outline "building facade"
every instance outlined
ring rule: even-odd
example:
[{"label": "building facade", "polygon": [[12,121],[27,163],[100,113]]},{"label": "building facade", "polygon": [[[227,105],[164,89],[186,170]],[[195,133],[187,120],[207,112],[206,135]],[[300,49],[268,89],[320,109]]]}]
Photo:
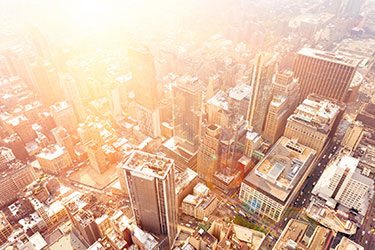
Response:
[{"label": "building facade", "polygon": [[284,135],[289,138],[293,138],[298,139],[298,142],[315,150],[321,152],[331,135],[334,131],[342,111],[343,107],[337,103],[320,97],[321,96],[311,95],[301,103],[288,119]]},{"label": "building facade", "polygon": [[130,61],[130,67],[132,75],[132,89],[134,89],[137,114],[137,119],[140,125],[141,132],[148,136],[155,137],[160,136],[160,115],[159,113],[161,90],[156,79],[154,59],[148,48],[144,47],[136,47],[128,50],[128,53]]},{"label": "building facade", "polygon": [[285,211],[299,191],[311,170],[311,166],[315,158],[316,151],[308,147],[302,145],[293,140],[289,139],[285,137],[281,137],[275,144],[269,152],[251,171],[242,182],[239,194],[239,199],[243,202],[245,207],[250,211],[266,216],[275,221],[279,222]]},{"label": "building facade", "polygon": [[173,95],[173,113],[174,135],[180,142],[181,146],[193,152],[197,151],[199,144],[199,140],[202,117],[202,90],[201,88],[203,83],[196,77],[188,76],[184,76],[177,79],[175,84],[172,89]]},{"label": "building facade", "polygon": [[208,183],[213,183],[214,174],[218,166],[221,129],[219,125],[211,124],[206,127],[204,136],[198,153],[197,166],[197,170],[199,177],[206,181]]},{"label": "building facade", "polygon": [[284,131],[288,117],[292,114],[294,110],[297,106],[299,95],[299,85],[298,80],[294,77],[293,72],[289,71],[284,72],[275,74],[272,85],[272,91],[273,97],[269,105],[267,114],[263,133],[263,137],[273,144],[275,142],[281,137]]},{"label": "building facade", "polygon": [[272,96],[272,77],[275,72],[276,66],[276,61],[275,57],[270,54],[258,54],[255,59],[251,75],[251,84],[252,90],[249,105],[247,119],[249,122],[249,126],[253,128],[253,132],[254,131],[260,134],[262,133],[269,103],[270,103]]},{"label": "building facade", "polygon": [[174,164],[173,160],[155,155],[139,151],[135,151],[124,164],[123,168],[133,211],[137,225],[146,231],[167,239],[162,245],[162,249],[168,249],[172,246],[177,234],[177,210],[176,206],[177,202],[176,198],[174,178]]},{"label": "building facade", "polygon": [[36,157],[40,165],[41,169],[47,173],[58,175],[59,174],[64,170],[68,168],[72,165],[72,161],[68,153],[65,149],[65,148],[55,144],[56,145],[50,145],[42,150]]},{"label": "building facade", "polygon": [[310,94],[317,94],[322,96],[340,101],[344,101],[347,92],[355,74],[359,62],[357,60],[327,52],[309,48],[304,48],[299,51],[294,63],[293,70],[301,85],[300,103]]},{"label": "building facade", "polygon": [[24,188],[35,180],[37,176],[32,166],[17,161],[7,164],[6,168],[1,172],[0,183],[0,194],[1,192],[0,201],[0,207],[8,205],[18,199],[18,192],[22,191]]},{"label": "building facade", "polygon": [[366,214],[368,203],[373,194],[374,181],[370,178],[361,174],[361,171],[357,168],[360,160],[347,155],[342,155],[330,163],[322,174],[320,178],[312,191],[313,194],[327,201],[327,203],[334,209],[338,203],[350,209],[355,209],[362,214]]},{"label": "building facade", "polygon": [[63,101],[61,102],[55,103],[54,105],[50,106],[50,110],[53,118],[57,126],[61,126],[68,130],[71,133],[76,131],[78,124],[78,122],[73,108],[67,101]]}]

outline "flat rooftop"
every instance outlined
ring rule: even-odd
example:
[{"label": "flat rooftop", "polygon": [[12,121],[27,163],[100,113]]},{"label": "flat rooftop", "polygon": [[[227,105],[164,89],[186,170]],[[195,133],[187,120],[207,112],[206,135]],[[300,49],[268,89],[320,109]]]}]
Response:
[{"label": "flat rooftop", "polygon": [[65,151],[64,147],[62,147],[56,144],[52,145],[50,145],[43,149],[37,156],[37,158],[39,158],[47,160],[53,160],[61,156],[65,153]]},{"label": "flat rooftop", "polygon": [[11,118],[6,121],[8,124],[14,127],[15,127],[22,123],[23,122],[27,122],[28,120],[26,116],[22,114],[23,115],[19,115]]},{"label": "flat rooftop", "polygon": [[21,161],[17,160],[14,161],[6,164],[6,168],[0,171],[0,180],[7,178],[8,178],[15,173],[17,173],[17,172],[27,168],[30,167],[29,165]]},{"label": "flat rooftop", "polygon": [[306,171],[314,157],[315,157],[316,151],[300,144],[295,141],[285,137],[281,137],[275,144],[269,152],[244,179],[244,182],[249,185],[265,194],[270,196],[274,199],[281,201],[281,203],[285,203],[297,184],[298,184],[302,176]]},{"label": "flat rooftop", "polygon": [[237,101],[240,101],[246,98],[250,98],[251,90],[251,86],[246,84],[240,84],[229,90],[229,97]]},{"label": "flat rooftop", "polygon": [[[163,145],[165,148],[177,155],[188,161],[189,160],[195,156],[198,150],[188,144],[187,143],[183,144],[180,141],[175,135],[164,142]],[[189,148],[185,146],[190,146]]]},{"label": "flat rooftop", "polygon": [[357,60],[347,56],[341,55],[334,53],[320,50],[311,48],[302,48],[297,54],[309,57],[310,57],[321,60],[339,64],[351,67],[355,67],[359,64],[359,60]]},{"label": "flat rooftop", "polygon": [[62,111],[71,107],[71,105],[66,101],[63,101],[56,103],[50,107],[51,111],[55,112],[56,113]]},{"label": "flat rooftop", "polygon": [[228,96],[223,90],[219,90],[214,96],[207,101],[208,104],[215,106],[225,111],[228,111],[229,107]]},{"label": "flat rooftop", "polygon": [[345,52],[356,55],[364,57],[371,57],[375,55],[375,39],[370,38],[364,39],[360,39],[360,40],[348,38],[341,41],[337,47],[337,51],[340,52]]},{"label": "flat rooftop", "polygon": [[335,250],[364,250],[364,247],[347,238],[348,237],[343,237],[340,242],[336,247]]},{"label": "flat rooftop", "polygon": [[[333,236],[332,232],[328,229],[320,226],[317,226],[313,231],[309,224],[303,221],[292,219],[286,226],[274,247],[273,250],[279,250],[288,249],[288,245],[292,249],[305,249],[324,250],[331,241]],[[313,233],[310,235],[308,234]]]},{"label": "flat rooftop", "polygon": [[318,130],[323,133],[329,133],[334,123],[336,118],[341,111],[341,107],[337,104],[326,99],[317,98],[317,97],[311,95],[303,101],[296,109],[294,113],[287,120],[292,120],[314,128]]},{"label": "flat rooftop", "polygon": [[189,75],[185,75],[178,78],[177,78],[175,87],[179,88],[187,92],[194,94],[194,95],[199,94],[200,90],[201,91],[203,84],[201,80],[198,77]]},{"label": "flat rooftop", "polygon": [[178,194],[188,185],[195,179],[198,178],[198,174],[196,172],[189,168],[185,168],[187,169],[182,172],[180,172],[176,171],[175,176],[175,188],[176,194]]},{"label": "flat rooftop", "polygon": [[284,103],[285,103],[287,99],[285,96],[277,95],[279,96],[274,96],[271,102],[270,106],[273,106],[278,108],[279,107]]},{"label": "flat rooftop", "polygon": [[128,159],[122,167],[125,169],[133,171],[141,174],[164,179],[171,168],[173,164],[173,160],[168,158],[157,155],[135,150]]}]

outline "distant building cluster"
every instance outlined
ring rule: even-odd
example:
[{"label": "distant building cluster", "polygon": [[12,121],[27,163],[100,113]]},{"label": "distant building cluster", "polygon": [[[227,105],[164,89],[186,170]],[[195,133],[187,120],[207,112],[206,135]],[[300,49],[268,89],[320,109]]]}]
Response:
[{"label": "distant building cluster", "polygon": [[[372,249],[375,244],[375,83],[375,6],[363,0],[283,1],[273,4],[262,1],[234,3],[226,9],[226,3],[200,3],[204,9],[199,15],[181,3],[181,9],[188,13],[178,17],[179,23],[169,22],[160,29],[149,31],[140,25],[135,32],[127,30],[127,25],[115,25],[104,28],[108,34],[120,27],[125,28],[113,38],[75,33],[52,46],[37,27],[32,28],[26,38],[15,39],[0,27],[1,39],[6,39],[0,45],[0,249],[39,250],[45,249],[138,250],[240,250],[274,249],[335,250]],[[102,40],[110,40],[111,45],[101,47]],[[150,16],[150,26],[156,26]]]}]

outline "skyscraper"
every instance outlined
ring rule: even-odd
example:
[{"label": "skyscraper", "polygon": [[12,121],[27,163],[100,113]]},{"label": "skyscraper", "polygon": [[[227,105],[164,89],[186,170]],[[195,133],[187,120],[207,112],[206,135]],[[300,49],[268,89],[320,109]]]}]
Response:
[{"label": "skyscraper", "polygon": [[76,158],[73,139],[64,127],[57,127],[51,130],[51,131],[54,138],[56,142],[59,146],[65,147],[70,156],[72,160],[75,160]]},{"label": "skyscraper", "polygon": [[299,102],[301,102],[310,94],[314,93],[326,97],[338,100],[343,101],[356,71],[359,61],[340,55],[310,48],[304,48],[299,51],[294,64],[294,72],[300,83],[301,87],[301,92]]},{"label": "skyscraper", "polygon": [[159,96],[159,92],[157,83],[156,79],[155,70],[154,59],[151,53],[147,47],[136,47],[128,50],[128,52],[130,63],[130,67],[133,79],[133,88],[135,92],[135,98],[137,103],[147,108],[152,109],[156,108],[158,105]]},{"label": "skyscraper", "polygon": [[365,1],[363,0],[338,0],[334,1],[334,6],[336,7],[337,13],[338,15],[346,17],[355,17],[360,14],[361,8]]},{"label": "skyscraper", "polygon": [[100,174],[104,173],[108,168],[109,167],[109,163],[106,158],[106,156],[100,144],[94,141],[92,141],[85,145],[85,146],[88,157],[90,164],[91,167]]},{"label": "skyscraper", "polygon": [[34,88],[44,104],[49,106],[63,99],[63,92],[60,87],[58,76],[56,70],[50,62],[46,60],[36,60],[32,65],[32,69],[35,80],[35,84]]},{"label": "skyscraper", "polygon": [[258,54],[255,59],[251,75],[251,82],[252,90],[247,117],[247,119],[249,122],[249,126],[253,128],[253,132],[262,133],[266,115],[268,106],[271,100],[272,96],[271,85],[272,81],[272,77],[275,72],[276,66],[276,58],[270,54]]},{"label": "skyscraper", "polygon": [[31,66],[28,58],[25,52],[25,49],[21,47],[12,47],[7,49],[0,52],[3,57],[3,61],[5,65],[3,66],[5,69],[4,75],[13,76],[18,76],[22,78],[30,87],[34,88],[35,83],[33,75]]},{"label": "skyscraper", "polygon": [[85,121],[83,120],[87,117],[81,98],[79,87],[77,82],[73,77],[71,74],[65,73],[59,73],[59,79],[61,86],[63,90],[65,99],[69,101],[72,105],[74,109],[74,111],[79,121]]},{"label": "skyscraper", "polygon": [[183,147],[193,152],[197,150],[199,143],[199,139],[202,116],[202,91],[201,87],[203,83],[196,77],[188,76],[184,76],[179,78],[178,78],[176,83],[173,87],[173,112],[174,130],[174,134],[178,139]]},{"label": "skyscraper", "polygon": [[264,138],[271,142],[272,144],[278,140],[281,136],[285,128],[288,117],[292,114],[296,107],[298,103],[299,93],[299,87],[298,80],[293,77],[293,72],[288,71],[281,73],[277,73],[274,77],[272,87],[272,91],[273,97],[269,105],[265,123],[264,130],[263,134]]},{"label": "skyscraper", "polygon": [[200,177],[209,183],[213,183],[213,179],[219,160],[220,139],[221,133],[221,126],[214,124],[209,124],[206,128],[200,148],[197,159],[197,171]]},{"label": "skyscraper", "polygon": [[55,103],[54,105],[50,106],[50,110],[54,120],[57,126],[61,126],[65,128],[68,132],[72,133],[76,131],[78,126],[78,122],[72,106],[66,101],[62,101],[62,102]]},{"label": "skyscraper", "polygon": [[130,61],[130,66],[133,80],[132,87],[135,93],[135,97],[137,114],[137,118],[141,131],[148,136],[156,137],[160,136],[160,122],[159,107],[160,91],[156,80],[154,60],[153,57],[148,48],[144,47],[140,47],[136,48],[128,49],[128,53]]},{"label": "skyscraper", "polygon": [[84,243],[86,247],[88,247],[95,243],[100,237],[100,232],[98,226],[95,222],[94,214],[90,211],[89,211],[81,209],[72,217],[72,225],[73,223],[75,230],[76,228],[75,232],[80,238]]},{"label": "skyscraper", "polygon": [[199,139],[201,131],[202,109],[202,90],[201,88],[203,84],[197,77],[193,77],[189,75],[185,75],[176,79],[172,88],[172,107],[173,129],[173,136],[163,143],[162,150],[167,156],[174,159],[177,168],[183,170],[187,168],[196,169],[197,161],[197,155],[199,144]]},{"label": "skyscraper", "polygon": [[290,114],[287,103],[287,98],[284,96],[274,96],[269,106],[266,119],[264,131],[263,135],[265,139],[266,139],[273,144],[282,136],[287,120]]},{"label": "skyscraper", "polygon": [[247,126],[247,121],[244,119],[247,113],[248,106],[251,89],[247,84],[242,84],[228,90],[228,93],[221,90],[217,92],[214,96],[207,101],[207,119],[208,121],[200,148],[198,159],[198,174],[209,183],[214,183],[222,189],[227,191],[235,186],[242,174],[238,167],[237,161],[241,158],[243,151],[245,141]]},{"label": "skyscraper", "polygon": [[171,159],[139,151],[134,151],[132,155],[124,163],[123,168],[133,211],[137,225],[144,230],[158,236],[161,249],[170,249],[176,237],[177,231],[177,214],[174,175],[174,163]]}]

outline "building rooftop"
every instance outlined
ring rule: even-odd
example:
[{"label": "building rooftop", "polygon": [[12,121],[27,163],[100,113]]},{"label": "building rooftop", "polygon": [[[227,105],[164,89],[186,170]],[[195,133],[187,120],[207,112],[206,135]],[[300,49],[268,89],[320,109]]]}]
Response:
[{"label": "building rooftop", "polygon": [[246,132],[246,139],[254,142],[254,143],[260,140],[261,140],[261,136],[257,133],[254,131],[250,130]]},{"label": "building rooftop", "polygon": [[78,211],[77,214],[74,215],[75,220],[79,223],[84,226],[89,224],[94,221],[94,218],[92,213],[88,211],[82,209]]},{"label": "building rooftop", "polygon": [[274,145],[270,151],[256,166],[246,177],[244,181],[249,185],[266,194],[285,203],[292,191],[299,182],[302,176],[310,165],[316,153],[316,151],[310,148],[304,146],[298,143],[294,140],[289,139],[285,137],[281,137]]},{"label": "building rooftop", "polygon": [[214,96],[207,101],[208,104],[215,106],[225,111],[228,111],[229,109],[228,95],[223,90],[219,90]]},{"label": "building rooftop", "polygon": [[284,103],[286,102],[287,98],[284,96],[277,95],[279,96],[274,96],[270,104],[270,105],[275,107],[279,107]]},{"label": "building rooftop", "polygon": [[185,75],[178,78],[177,78],[175,87],[182,89],[187,92],[194,94],[194,95],[199,93],[201,91],[203,84],[201,80],[198,77],[189,75]]},{"label": "building rooftop", "polygon": [[248,244],[251,244],[252,248],[249,249],[259,249],[262,243],[265,238],[266,237],[264,233],[254,230],[244,227],[239,225],[233,224],[233,231],[235,235],[235,238],[242,242],[244,242]]},{"label": "building rooftop", "polygon": [[206,246],[210,249],[212,249],[215,243],[219,242],[218,241],[213,235],[202,229],[198,229],[200,230],[194,232],[192,236],[193,237],[196,239],[200,240],[206,244]]},{"label": "building rooftop", "polygon": [[185,168],[187,169],[182,172],[177,172],[176,170],[175,177],[175,188],[176,194],[178,194],[188,185],[196,178],[198,178],[198,174],[194,171],[189,168]]},{"label": "building rooftop", "polygon": [[349,215],[345,212],[341,211],[337,211],[328,207],[320,200],[315,199],[310,203],[306,209],[306,215],[310,218],[322,225],[333,230],[333,231],[343,233],[347,235],[352,235],[356,233],[357,229],[357,224],[348,219]]},{"label": "building rooftop", "polygon": [[[312,191],[313,194],[318,196],[330,202],[339,202],[337,195],[342,193],[346,188],[349,182],[348,180],[354,180],[358,183],[364,184],[368,189],[369,193],[373,188],[374,184],[374,180],[366,176],[362,175],[358,166],[360,160],[348,155],[343,155],[338,157],[328,164]],[[364,196],[361,203],[363,204],[359,212],[365,214],[367,210],[368,203],[369,201],[367,196]],[[342,182],[337,180],[346,180]]]},{"label": "building rooftop", "polygon": [[48,207],[47,212],[49,216],[51,216],[58,213],[63,210],[65,210],[65,208],[61,202],[60,201],[56,201],[54,202]]},{"label": "building rooftop", "polygon": [[275,245],[273,250],[294,249],[324,250],[328,248],[333,238],[333,233],[329,229],[319,226],[318,225],[310,236],[309,234],[311,229],[309,224],[303,221],[293,219],[289,221]]},{"label": "building rooftop", "polygon": [[163,147],[172,152],[178,156],[183,158],[184,160],[188,161],[193,158],[196,154],[197,151],[194,151],[193,153],[194,147],[189,147],[191,148],[183,147],[186,145],[181,145],[179,138],[175,136],[174,136],[170,138],[163,143]]},{"label": "building rooftop", "polygon": [[325,99],[321,99],[319,96],[311,95],[303,101],[297,108],[294,113],[287,120],[293,120],[316,129],[323,133],[329,133],[334,123],[336,118],[341,111],[342,107],[337,104]]},{"label": "building rooftop", "polygon": [[198,205],[201,201],[202,199],[201,198],[197,196],[192,194],[188,194],[183,200],[183,203],[187,203],[193,205]]},{"label": "building rooftop", "polygon": [[5,169],[1,171],[0,172],[0,181],[4,178],[8,178],[15,173],[16,173],[30,166],[26,164],[25,163],[18,160],[15,160],[15,161],[8,163],[7,164]]},{"label": "building rooftop", "polygon": [[1,145],[0,150],[0,164],[2,164],[7,163],[16,159],[16,158],[13,153],[11,149],[6,147],[2,147]]},{"label": "building rooftop", "polygon": [[40,233],[41,232],[36,232],[36,233],[29,237],[29,241],[31,244],[34,250],[39,250],[44,249],[47,245],[47,243],[43,237]]},{"label": "building rooftop", "polygon": [[303,48],[297,53],[300,55],[311,57],[317,59],[326,61],[343,65],[353,67],[357,67],[358,63],[359,65],[359,60],[357,60],[347,56],[337,54],[330,52],[323,51],[311,48]]},{"label": "building rooftop", "polygon": [[37,158],[40,158],[46,160],[53,160],[61,156],[65,153],[65,148],[56,144],[52,144],[54,145],[50,145],[43,149],[37,156]]},{"label": "building rooftop", "polygon": [[314,13],[308,12],[299,15],[290,21],[289,26],[293,28],[296,28],[300,26],[302,24],[300,23],[305,23],[313,25],[322,25],[324,24],[333,18],[334,18],[334,14],[324,12],[320,13]]},{"label": "building rooftop", "polygon": [[193,189],[194,194],[197,195],[201,195],[205,196],[209,194],[209,188],[204,184],[200,182],[198,183],[197,183]]},{"label": "building rooftop", "polygon": [[375,58],[375,39],[367,38],[369,39],[353,39],[349,38],[341,41],[338,45],[336,49],[336,53],[344,55],[349,55],[350,57],[354,57],[357,59],[361,60],[360,64],[359,65],[360,68],[367,68],[371,67]]},{"label": "building rooftop", "polygon": [[11,118],[6,121],[8,124],[14,127],[18,126],[19,124],[23,122],[27,122],[28,120],[26,116],[24,115],[19,115],[15,117],[13,117]]},{"label": "building rooftop", "polygon": [[5,214],[2,212],[0,212],[0,231],[4,229],[5,227],[9,225],[9,223],[7,219],[6,218]]},{"label": "building rooftop", "polygon": [[37,214],[39,213],[35,212],[30,214],[28,214],[30,215],[24,218],[19,220],[18,223],[19,224],[21,225],[25,232],[26,231],[29,229],[32,229],[42,222],[44,220]]},{"label": "building rooftop", "polygon": [[55,104],[50,106],[51,111],[55,113],[57,113],[67,109],[71,107],[71,105],[66,101],[60,101],[62,102],[55,103]]},{"label": "building rooftop", "polygon": [[158,244],[157,240],[150,234],[146,232],[135,226],[134,229],[133,233],[136,238],[140,241],[145,248],[146,249],[155,249]]},{"label": "building rooftop", "polygon": [[168,158],[157,155],[135,150],[123,166],[123,168],[140,174],[164,179],[171,168],[173,164],[173,160]]},{"label": "building rooftop", "polygon": [[235,100],[240,101],[246,98],[250,98],[251,90],[251,86],[250,86],[246,84],[240,84],[229,90],[229,97]]},{"label": "building rooftop", "polygon": [[364,250],[364,247],[347,238],[348,237],[343,237],[340,242],[336,247],[335,250]]}]

